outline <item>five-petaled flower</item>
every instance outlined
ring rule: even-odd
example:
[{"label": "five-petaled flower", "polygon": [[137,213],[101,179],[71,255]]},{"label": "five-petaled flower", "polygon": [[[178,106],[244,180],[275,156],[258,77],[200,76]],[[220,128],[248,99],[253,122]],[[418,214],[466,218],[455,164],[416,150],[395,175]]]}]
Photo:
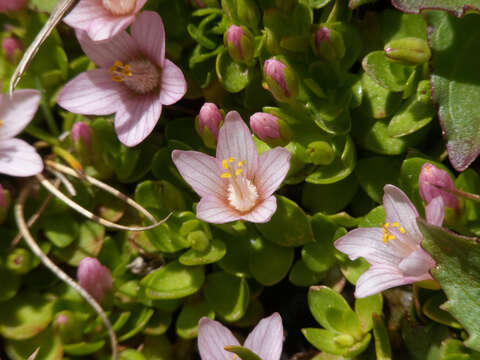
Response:
[{"label": "five-petaled flower", "polygon": [[282,182],[289,169],[290,154],[285,148],[277,147],[265,152],[259,156],[250,131],[236,110],[231,112],[226,115],[224,123],[219,132],[216,158],[200,152],[175,150],[172,154],[172,158],[177,168],[182,176],[201,198],[197,206],[197,217],[202,220],[213,223],[225,223],[241,219],[252,222],[260,223],[269,221],[276,209],[276,198],[272,195]]},{"label": "five-petaled flower", "polygon": [[[247,337],[243,346],[253,352],[263,360],[279,360],[282,352],[283,334],[283,329],[281,316],[276,312],[270,316],[261,320]],[[228,328],[224,326],[219,322],[204,317],[200,319],[198,327],[198,346],[200,354],[202,360],[223,360],[235,358],[233,354],[224,349],[225,347],[232,346],[239,346],[240,344]]]},{"label": "five-petaled flower", "polygon": [[[338,250],[348,255],[351,261],[363,256],[370,264],[370,268],[357,279],[355,297],[366,297],[392,287],[408,284],[424,280],[432,279],[429,271],[435,264],[434,260],[421,246],[423,236],[418,227],[416,220],[419,215],[416,209],[404,192],[393,185],[385,185],[383,201],[386,214],[386,222],[382,227],[366,228],[358,228],[350,232],[336,241],[335,246]],[[441,226],[444,215],[444,205],[441,197],[436,197],[426,209],[427,218],[428,222],[434,225]]]},{"label": "five-petaled flower", "polygon": [[26,89],[15,91],[11,97],[6,94],[0,94],[0,173],[9,175],[22,177],[35,175],[43,170],[43,161],[34,148],[26,142],[20,139],[15,138],[29,123],[33,118],[39,105],[41,95],[39,91],[35,90]]},{"label": "five-petaled flower", "polygon": [[165,36],[162,18],[156,12],[146,11],[141,13],[131,27],[131,35],[124,31],[108,41],[99,43],[93,41],[82,31],[77,31],[77,36],[84,52],[99,68],[82,73],[73,79],[63,88],[58,97],[58,103],[70,112],[88,115],[105,115],[116,113],[114,123],[116,132],[121,142],[127,146],[135,146],[144,140],[153,130],[162,113],[162,105],[170,105],[181,99],[186,91],[186,83],[182,71],[172,62],[165,58]]},{"label": "five-petaled flower", "polygon": [[85,31],[93,41],[103,41],[113,37],[133,23],[136,15],[148,0],[81,0],[64,19],[65,23],[74,28],[80,30]]}]

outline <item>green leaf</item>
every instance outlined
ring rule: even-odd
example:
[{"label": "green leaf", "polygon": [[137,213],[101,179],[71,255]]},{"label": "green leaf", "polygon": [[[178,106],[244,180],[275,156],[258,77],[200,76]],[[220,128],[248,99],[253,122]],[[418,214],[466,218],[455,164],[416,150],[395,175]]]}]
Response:
[{"label": "green leaf", "polygon": [[319,283],[321,279],[325,276],[323,272],[321,273],[312,271],[305,263],[302,259],[296,261],[291,270],[289,276],[289,281],[293,284],[297,286],[301,286],[305,287],[313,285]]},{"label": "green leaf", "polygon": [[146,307],[142,307],[138,306],[132,313],[124,327],[121,328],[128,331],[122,333],[117,340],[120,342],[124,341],[134,336],[141,331],[146,327],[150,319],[154,315],[154,310],[150,308]]},{"label": "green leaf", "polygon": [[225,243],[219,239],[213,238],[210,245],[206,250],[202,251],[198,250],[192,248],[180,256],[178,260],[184,265],[190,266],[203,265],[216,262],[223,258],[227,251]]},{"label": "green leaf", "polygon": [[247,310],[249,303],[249,289],[248,284],[245,279],[241,279],[235,276],[222,272],[217,272],[209,275],[204,289],[204,293],[207,300],[212,309],[214,309],[215,313],[227,321],[232,322],[241,319]]},{"label": "green leaf", "polygon": [[237,355],[242,360],[262,360],[262,359],[250,350],[244,347],[240,346],[227,346],[226,345],[225,350],[233,353]]},{"label": "green leaf", "polygon": [[433,88],[433,101],[439,105],[439,117],[445,133],[450,162],[457,171],[463,171],[473,162],[480,152],[480,117],[478,117],[478,105],[480,101],[480,74],[477,70],[480,59],[480,18],[476,16],[470,16],[460,19],[443,12],[429,12],[427,16],[428,24],[434,28],[430,36],[430,44],[433,54],[431,63],[432,71],[431,81]]},{"label": "green leaf", "polygon": [[349,8],[353,10],[362,5],[375,2],[378,0],[349,0]]},{"label": "green leaf", "polygon": [[44,217],[42,220],[42,226],[44,230],[45,235],[55,246],[63,248],[71,244],[78,236],[79,231],[78,220],[74,216],[69,213],[58,215],[60,214],[53,214],[52,216]]},{"label": "green leaf", "polygon": [[331,354],[340,355],[344,356],[348,358],[354,357],[362,353],[367,347],[371,339],[371,335],[368,334],[360,340],[362,341],[356,343],[350,335],[344,334],[338,334],[328,330],[312,328],[305,328],[301,331],[308,341],[318,349]]},{"label": "green leaf", "polygon": [[392,360],[392,354],[390,342],[388,332],[386,327],[380,314],[381,313],[373,313],[373,331],[375,342],[375,347],[377,360]]},{"label": "green leaf", "polygon": [[36,336],[27,340],[7,340],[6,345],[6,351],[10,360],[26,360],[37,348],[41,348],[36,358],[37,360],[59,360],[63,358],[63,352],[61,339],[50,327]]},{"label": "green leaf", "polygon": [[201,317],[209,317],[210,319],[214,319],[215,313],[206,301],[200,300],[202,301],[190,302],[185,303],[177,319],[176,324],[176,332],[181,338],[186,339],[192,339],[197,337],[198,333],[198,323]]},{"label": "green leaf", "polygon": [[132,349],[127,349],[119,353],[118,360],[147,360],[143,354],[136,350]]},{"label": "green leaf", "polygon": [[290,247],[298,246],[313,241],[313,233],[308,218],[301,208],[293,201],[283,196],[277,196],[277,210],[269,222],[262,224],[256,224],[256,227],[266,239],[278,245]]},{"label": "green leaf", "polygon": [[216,70],[219,81],[221,82],[223,86],[228,92],[235,93],[242,91],[250,83],[253,69],[249,69],[245,64],[235,62],[230,56],[226,50],[218,54],[216,62]]},{"label": "green leaf", "polygon": [[423,247],[432,255],[438,266],[431,270],[432,275],[440,284],[447,296],[448,301],[442,306],[460,322],[470,335],[464,344],[476,351],[480,351],[480,325],[478,321],[480,314],[480,246],[477,239],[462,236],[446,231],[439,227],[427,224],[424,220],[418,218],[417,222],[424,237]]},{"label": "green leaf", "polygon": [[362,66],[366,73],[379,85],[389,90],[396,92],[403,91],[412,72],[412,68],[404,66],[403,65],[391,62],[385,55],[384,51],[374,51],[365,57],[362,62]]},{"label": "green leaf", "polygon": [[362,328],[365,333],[371,330],[373,326],[373,322],[372,317],[375,314],[382,314],[383,300],[381,293],[362,298],[355,298],[355,311],[357,314],[361,323]]},{"label": "green leaf", "polygon": [[153,207],[159,209],[165,209],[171,211],[186,209],[185,199],[181,191],[179,190],[173,185],[167,181],[163,180],[157,181],[152,181],[148,180],[138,184],[135,190],[135,200],[144,207]]},{"label": "green leaf", "polygon": [[163,335],[167,331],[171,324],[172,320],[172,313],[162,311],[157,309],[152,316],[149,321],[146,327],[143,329],[142,333],[148,335],[155,335],[153,336]]},{"label": "green leaf", "polygon": [[173,348],[166,336],[147,336],[143,343],[143,348],[142,352],[146,359],[151,360],[170,360],[175,357]]},{"label": "green leaf", "polygon": [[63,344],[63,350],[65,354],[75,356],[83,356],[95,353],[99,351],[105,344],[105,340],[101,340],[93,342],[83,342],[71,344]]},{"label": "green leaf", "polygon": [[448,300],[442,292],[438,292],[432,296],[424,303],[422,307],[422,311],[426,316],[435,321],[442,324],[458,329],[462,329],[462,326],[446,311],[441,309],[442,304]]},{"label": "green leaf", "polygon": [[422,10],[428,10],[432,9],[445,10],[450,12],[454,14],[458,17],[463,16],[470,11],[480,12],[480,0],[392,0],[392,3],[399,9],[406,12],[411,13],[418,13]]},{"label": "green leaf", "polygon": [[435,110],[431,102],[418,101],[416,97],[412,96],[409,100],[406,101],[392,118],[389,123],[388,128],[388,135],[392,137],[401,137],[416,132],[430,123],[435,115]]},{"label": "green leaf", "polygon": [[150,273],[141,280],[140,284],[145,290],[146,296],[151,299],[176,299],[185,297],[194,293],[202,287],[204,280],[204,269],[201,267],[184,266],[177,261],[173,261],[157,270]]}]

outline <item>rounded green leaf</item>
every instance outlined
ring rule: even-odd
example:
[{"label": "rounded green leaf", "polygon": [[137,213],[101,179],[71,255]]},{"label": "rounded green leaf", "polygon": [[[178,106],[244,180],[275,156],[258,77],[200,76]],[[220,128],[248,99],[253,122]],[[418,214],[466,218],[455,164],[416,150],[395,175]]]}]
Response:
[{"label": "rounded green leaf", "polygon": [[185,303],[177,319],[176,324],[176,332],[181,338],[186,339],[192,339],[197,337],[198,333],[198,323],[201,317],[209,317],[210,319],[214,319],[215,313],[206,301],[201,300],[197,302],[189,302]]},{"label": "rounded green leaf", "polygon": [[363,331],[366,332],[370,331],[373,326],[373,322],[372,318],[373,314],[382,314],[383,300],[381,293],[362,298],[355,298],[355,311],[357,314],[361,323]]},{"label": "rounded green leaf", "polygon": [[136,350],[132,349],[128,349],[123,351],[119,354],[118,360],[147,360],[143,354]]},{"label": "rounded green leaf", "polygon": [[48,328],[36,336],[27,340],[7,340],[6,345],[6,351],[10,360],[24,360],[33,354],[36,349],[40,348],[39,352],[36,359],[47,360],[61,360],[63,357],[63,351],[60,337],[50,328]]},{"label": "rounded green leaf", "polygon": [[252,70],[248,68],[245,64],[235,62],[230,56],[226,50],[218,54],[216,62],[216,70],[218,78],[224,87],[228,92],[235,93],[239,92],[245,88],[249,83],[251,79]]},{"label": "rounded green leaf", "polygon": [[173,348],[169,341],[167,337],[162,335],[163,336],[147,336],[143,343],[143,348],[142,352],[147,360],[170,360],[175,358]]},{"label": "rounded green leaf", "polygon": [[181,264],[189,266],[203,265],[216,262],[223,258],[226,253],[226,246],[224,242],[219,239],[213,238],[209,247],[209,248],[203,251],[200,251],[192,248],[180,256],[178,260]]},{"label": "rounded green leaf", "polygon": [[156,310],[153,315],[150,319],[146,327],[143,331],[144,334],[151,335],[161,335],[165,333],[168,329],[171,323],[172,319],[172,315],[171,313],[159,310]]},{"label": "rounded green leaf", "polygon": [[399,64],[391,62],[385,55],[384,51],[375,51],[368,54],[362,61],[362,66],[366,73],[379,85],[389,90],[396,92],[402,91],[405,89],[408,79],[412,72],[412,68]]},{"label": "rounded green leaf", "polygon": [[349,358],[354,357],[362,353],[367,347],[371,339],[371,335],[369,333],[361,339],[361,341],[355,343],[353,339],[347,335],[348,336],[338,334],[324,329],[309,328],[305,328],[301,331],[308,341],[318,349],[331,354],[340,355]]},{"label": "rounded green leaf", "polygon": [[140,285],[145,289],[145,293],[147,297],[154,300],[159,299],[176,299],[188,296],[199,290],[202,286],[205,278],[203,267],[188,267],[181,264],[176,260],[157,270],[153,271],[141,280]]},{"label": "rounded green leaf", "polygon": [[431,102],[426,103],[417,100],[415,96],[413,96],[403,104],[395,115],[391,119],[388,126],[388,135],[392,137],[401,137],[415,132],[421,129],[430,123],[435,115],[435,108]]},{"label": "rounded green leaf", "polygon": [[83,342],[71,344],[67,344],[63,345],[63,349],[65,354],[73,356],[83,356],[95,353],[99,351],[105,344],[105,340],[99,340],[99,341],[87,343],[88,342]]},{"label": "rounded green leaf", "polygon": [[152,316],[153,316],[154,310],[150,308],[144,307],[139,307],[132,312],[130,317],[129,317],[127,322],[123,328],[122,326],[122,330],[126,330],[127,331],[122,333],[118,338],[120,342],[124,341],[132,337],[144,329]]},{"label": "rounded green leaf", "polygon": [[186,205],[183,195],[174,185],[165,180],[153,181],[148,180],[138,184],[135,190],[135,200],[144,207],[151,207],[159,209],[165,209],[171,211],[185,209]]},{"label": "rounded green leaf", "polygon": [[63,214],[55,214],[51,216],[42,219],[42,225],[45,235],[55,246],[63,248],[69,245],[77,238],[79,230],[78,220],[68,212]]},{"label": "rounded green leaf", "polygon": [[289,281],[293,284],[297,286],[302,286],[307,287],[318,283],[324,276],[324,272],[315,272],[310,269],[305,263],[302,259],[296,261],[290,272],[289,277]]}]

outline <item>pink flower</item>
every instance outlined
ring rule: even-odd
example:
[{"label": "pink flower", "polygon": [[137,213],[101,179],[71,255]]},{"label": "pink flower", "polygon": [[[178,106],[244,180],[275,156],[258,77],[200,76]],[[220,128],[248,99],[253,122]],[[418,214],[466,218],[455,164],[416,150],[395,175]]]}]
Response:
[{"label": "pink flower", "polygon": [[116,132],[121,142],[127,146],[135,146],[144,140],[153,130],[162,113],[162,105],[170,105],[181,99],[186,91],[186,82],[180,69],[172,62],[165,58],[165,34],[161,17],[155,12],[147,11],[141,13],[131,27],[131,35],[124,31],[108,41],[100,43],[94,42],[82,31],[77,32],[80,44],[87,55],[99,68],[82,73],[73,79],[63,88],[58,97],[58,103],[66,109],[74,113],[89,115],[105,115],[116,113],[114,123]]},{"label": "pink flower", "polygon": [[197,217],[202,220],[213,223],[225,223],[241,219],[247,221],[260,223],[269,221],[276,209],[276,199],[272,194],[282,182],[289,169],[290,154],[286,149],[279,147],[266,151],[259,157],[250,132],[237,111],[231,111],[226,116],[219,133],[216,158],[196,151],[185,151],[175,150],[172,154],[172,158],[177,168],[184,179],[201,198],[197,206]]},{"label": "pink flower", "polygon": [[106,292],[112,288],[112,278],[109,269],[104,266],[95,258],[90,257],[86,257],[81,260],[77,269],[77,278],[80,285],[93,297],[100,303],[102,302]]},{"label": "pink flower", "polygon": [[[392,185],[385,185],[383,202],[386,213],[386,222],[382,227],[368,228],[359,228],[352,231],[335,241],[335,247],[340,251],[348,255],[351,261],[363,256],[370,264],[370,268],[360,276],[356,284],[355,297],[366,297],[392,287],[408,284],[424,280],[432,279],[429,270],[436,264],[428,253],[423,250],[421,244],[423,237],[417,225],[416,219],[419,215],[416,209],[404,192]],[[438,196],[426,210],[428,223],[439,226],[442,224],[444,211],[442,198]]]},{"label": "pink flower", "polygon": [[4,38],[2,41],[2,48],[8,60],[8,61],[12,62],[15,60],[15,56],[17,52],[21,51],[22,47],[22,43],[21,42],[18,38],[12,36],[10,37]]},{"label": "pink flower", "polygon": [[22,177],[35,175],[43,170],[43,161],[34,148],[26,142],[20,139],[15,138],[28,124],[33,118],[39,105],[40,99],[40,91],[26,89],[14,91],[12,98],[6,94],[0,94],[0,173],[9,175]]},{"label": "pink flower", "polygon": [[460,206],[458,198],[454,195],[442,189],[453,190],[457,190],[453,181],[449,174],[445,171],[440,169],[429,163],[425,163],[422,167],[419,177],[419,188],[422,199],[428,204],[435,198],[438,196],[442,197],[445,206],[458,210]]},{"label": "pink flower", "polygon": [[[248,336],[243,345],[257,355],[263,360],[279,360],[282,352],[283,334],[283,329],[281,316],[276,312],[269,317],[262,319]],[[202,360],[223,360],[230,359],[235,357],[232,353],[225,350],[225,346],[241,346],[230,330],[217,321],[212,320],[206,317],[202,317],[199,322],[198,329],[198,346],[200,354]]]},{"label": "pink flower", "polygon": [[90,144],[90,138],[91,132],[89,127],[87,123],[83,122],[77,122],[73,125],[72,130],[72,139],[75,143],[81,139],[85,144]]},{"label": "pink flower", "polygon": [[6,12],[23,10],[26,7],[28,0],[0,0],[0,12]]},{"label": "pink flower", "polygon": [[81,0],[64,19],[65,23],[78,30],[85,31],[93,41],[102,41],[107,40],[113,37],[133,23],[136,15],[148,0]]}]

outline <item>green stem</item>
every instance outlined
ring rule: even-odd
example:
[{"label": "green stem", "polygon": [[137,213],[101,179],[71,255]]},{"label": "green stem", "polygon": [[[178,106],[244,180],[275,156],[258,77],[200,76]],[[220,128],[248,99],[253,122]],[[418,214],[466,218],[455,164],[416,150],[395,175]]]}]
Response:
[{"label": "green stem", "polygon": [[54,137],[45,131],[38,128],[34,125],[30,124],[25,130],[26,133],[38,139],[46,142],[52,146],[56,146],[59,145],[59,141]]},{"label": "green stem", "polygon": [[51,133],[52,133],[56,136],[60,135],[60,131],[56,123],[53,115],[44,95],[45,94],[45,90],[42,85],[40,79],[37,77],[35,78],[36,86],[41,92],[42,94],[40,105],[49,129]]}]

